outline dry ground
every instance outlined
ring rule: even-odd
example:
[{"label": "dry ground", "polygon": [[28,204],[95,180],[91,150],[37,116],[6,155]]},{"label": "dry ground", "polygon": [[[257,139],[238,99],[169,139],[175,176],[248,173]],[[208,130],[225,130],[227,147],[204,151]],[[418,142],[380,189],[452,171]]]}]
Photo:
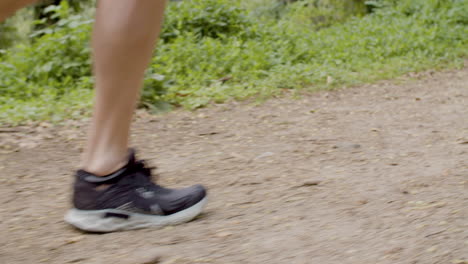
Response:
[{"label": "dry ground", "polygon": [[193,222],[180,226],[106,234],[84,234],[66,225],[61,218],[68,207],[71,173],[75,169],[84,137],[81,122],[68,122],[62,127],[47,126],[7,128],[0,130],[1,149],[0,160],[0,263],[225,263],[246,263],[381,264],[432,264],[468,263],[468,69],[427,75],[418,80],[394,81],[329,92],[320,92],[297,99],[285,98],[273,99],[259,106],[246,103],[231,103],[214,106],[194,112],[177,111],[166,115],[154,117],[141,112],[134,128],[134,145],[141,151],[140,156],[157,165],[161,183],[170,186],[181,186],[197,183],[204,183],[210,190],[210,202],[204,214]]}]

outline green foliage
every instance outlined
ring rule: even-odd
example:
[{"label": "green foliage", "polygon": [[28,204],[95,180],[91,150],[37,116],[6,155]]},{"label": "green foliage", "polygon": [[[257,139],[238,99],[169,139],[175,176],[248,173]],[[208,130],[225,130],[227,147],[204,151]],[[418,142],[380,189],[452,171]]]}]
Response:
[{"label": "green foliage", "polygon": [[[60,21],[52,28],[48,27],[34,33],[33,36],[41,36],[35,38],[31,44],[20,44],[10,49],[4,55],[0,64],[0,103],[2,107],[0,114],[0,120],[20,121],[23,117],[37,119],[49,119],[53,116],[67,116],[68,111],[53,113],[49,107],[57,102],[64,102],[63,98],[79,91],[90,94],[82,90],[92,88],[92,83],[89,54],[90,50],[88,43],[92,20],[86,19],[78,15],[69,12],[67,2],[62,2],[61,6],[51,6],[48,11],[53,13]],[[90,105],[82,102],[76,102],[69,106],[72,108],[76,105]],[[44,104],[43,108],[38,106]]]},{"label": "green foliage", "polygon": [[[328,89],[336,86],[353,85],[397,76],[412,71],[461,65],[463,60],[468,55],[467,0],[377,0],[365,2],[373,13],[363,16],[363,1],[357,1],[359,8],[348,14],[338,6],[341,1],[299,1],[279,7],[277,1],[257,0],[253,2],[222,0],[187,0],[169,5],[162,40],[147,72],[141,105],[156,111],[167,109],[172,105],[193,109],[215,102],[251,97],[264,98],[279,93],[284,89]],[[91,25],[91,12],[85,16],[74,14],[66,4],[62,3],[60,7],[50,7],[49,11],[59,18],[59,23],[36,33],[31,45],[18,45],[6,51],[0,63],[0,120],[11,123],[20,122],[26,119],[48,119],[75,118],[87,113],[89,108],[93,81],[91,76],[88,44]],[[317,22],[317,16],[323,16],[324,20]]]},{"label": "green foliage", "polygon": [[360,0],[352,0],[348,1],[336,0],[302,0],[287,6],[285,15],[288,19],[292,19],[295,23],[306,24],[309,26],[317,28],[327,27],[337,23],[338,22],[342,22],[352,16],[362,16],[367,12],[367,8],[364,2]]},{"label": "green foliage", "polygon": [[14,40],[15,38],[14,28],[10,25],[5,23],[1,23],[0,26],[0,48],[5,48],[10,46]]},{"label": "green foliage", "polygon": [[246,11],[240,6],[239,2],[222,0],[208,0],[202,1],[187,0],[174,3],[170,6],[166,17],[165,26],[161,36],[162,40],[169,41],[184,35],[189,32],[200,38],[206,37],[217,38],[224,36],[228,36],[232,37],[242,35],[246,37],[251,29],[252,23],[246,16]]},{"label": "green foliage", "polygon": [[[169,43],[163,43],[153,61],[151,71],[164,76],[166,93],[158,96],[163,100],[190,108],[200,107],[212,101],[217,102],[232,99],[241,99],[254,95],[265,97],[279,92],[283,89],[300,88],[316,89],[333,87],[339,85],[352,85],[397,76],[409,71],[416,71],[462,61],[457,59],[467,55],[468,36],[465,28],[459,20],[462,13],[458,13],[457,18],[453,15],[455,10],[460,10],[465,7],[461,1],[453,1],[433,12],[441,12],[436,20],[427,20],[432,16],[419,13],[409,15],[404,12],[402,6],[390,3],[374,14],[359,18],[352,18],[345,23],[337,23],[327,28],[315,30],[307,23],[297,23],[293,15],[303,3],[299,2],[290,5],[289,10],[280,19],[267,21],[254,26],[260,37],[244,39],[234,36],[219,39],[209,38],[200,39],[190,33],[184,35]],[[151,93],[151,88],[144,93]],[[257,17],[249,17],[253,21]],[[326,81],[332,79],[331,83]]]},{"label": "green foliage", "polygon": [[30,9],[23,9],[16,13],[16,15],[8,19],[4,22],[0,22],[0,57],[2,53],[2,49],[6,49],[15,43],[28,43],[28,35],[31,31],[32,13]]}]

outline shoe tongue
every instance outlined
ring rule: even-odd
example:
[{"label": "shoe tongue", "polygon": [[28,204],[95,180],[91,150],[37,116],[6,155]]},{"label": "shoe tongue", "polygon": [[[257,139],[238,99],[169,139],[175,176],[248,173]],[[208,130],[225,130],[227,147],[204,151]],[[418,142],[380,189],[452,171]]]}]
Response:
[{"label": "shoe tongue", "polygon": [[131,148],[127,151],[129,152],[128,157],[128,164],[126,165],[134,164],[136,161],[135,149]]}]

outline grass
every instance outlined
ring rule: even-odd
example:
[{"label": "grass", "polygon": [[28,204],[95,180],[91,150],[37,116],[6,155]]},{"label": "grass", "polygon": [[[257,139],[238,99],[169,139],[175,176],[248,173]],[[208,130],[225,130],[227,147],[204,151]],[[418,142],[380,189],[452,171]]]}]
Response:
[{"label": "grass", "polygon": [[[275,1],[259,0],[250,2],[219,0],[187,0],[171,4],[159,46],[146,75],[141,105],[155,112],[181,106],[191,110],[214,102],[223,102],[227,100],[240,100],[253,97],[266,98],[280,93],[285,89],[304,89],[310,91],[372,82],[397,77],[406,73],[434,69],[462,67],[464,59],[468,54],[468,1],[453,0],[445,1],[432,0],[370,1],[373,12],[364,16],[361,8],[350,14],[346,14],[339,1],[323,1],[323,6],[307,5],[307,0],[284,6],[278,6]],[[15,45],[4,51],[0,62],[0,122],[6,124],[16,124],[29,120],[49,120],[58,121],[69,118],[79,118],[89,113],[93,80],[91,76],[88,46],[91,12],[84,15],[73,14],[65,4],[49,11],[60,17],[60,24],[36,34],[30,45]]]}]

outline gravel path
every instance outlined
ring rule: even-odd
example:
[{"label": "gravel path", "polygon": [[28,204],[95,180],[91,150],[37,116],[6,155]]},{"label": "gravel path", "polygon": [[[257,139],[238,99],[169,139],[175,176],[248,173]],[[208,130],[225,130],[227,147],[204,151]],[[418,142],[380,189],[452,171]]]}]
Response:
[{"label": "gravel path", "polygon": [[468,68],[463,70],[414,76],[414,80],[394,81],[303,96],[299,99],[283,98],[270,100],[258,106],[246,102],[222,104],[193,112],[177,111],[156,118],[139,111],[134,129],[133,144],[141,151],[139,156],[157,165],[161,183],[173,187],[203,182],[210,190],[210,202],[205,213],[193,222],[181,226],[100,235],[82,233],[66,225],[61,218],[68,207],[71,173],[75,169],[84,137],[81,122],[68,121],[61,128],[42,124],[34,128],[23,127],[3,129],[0,133],[0,234],[0,263],[132,263],[238,263],[397,264],[455,264],[468,263]]}]

